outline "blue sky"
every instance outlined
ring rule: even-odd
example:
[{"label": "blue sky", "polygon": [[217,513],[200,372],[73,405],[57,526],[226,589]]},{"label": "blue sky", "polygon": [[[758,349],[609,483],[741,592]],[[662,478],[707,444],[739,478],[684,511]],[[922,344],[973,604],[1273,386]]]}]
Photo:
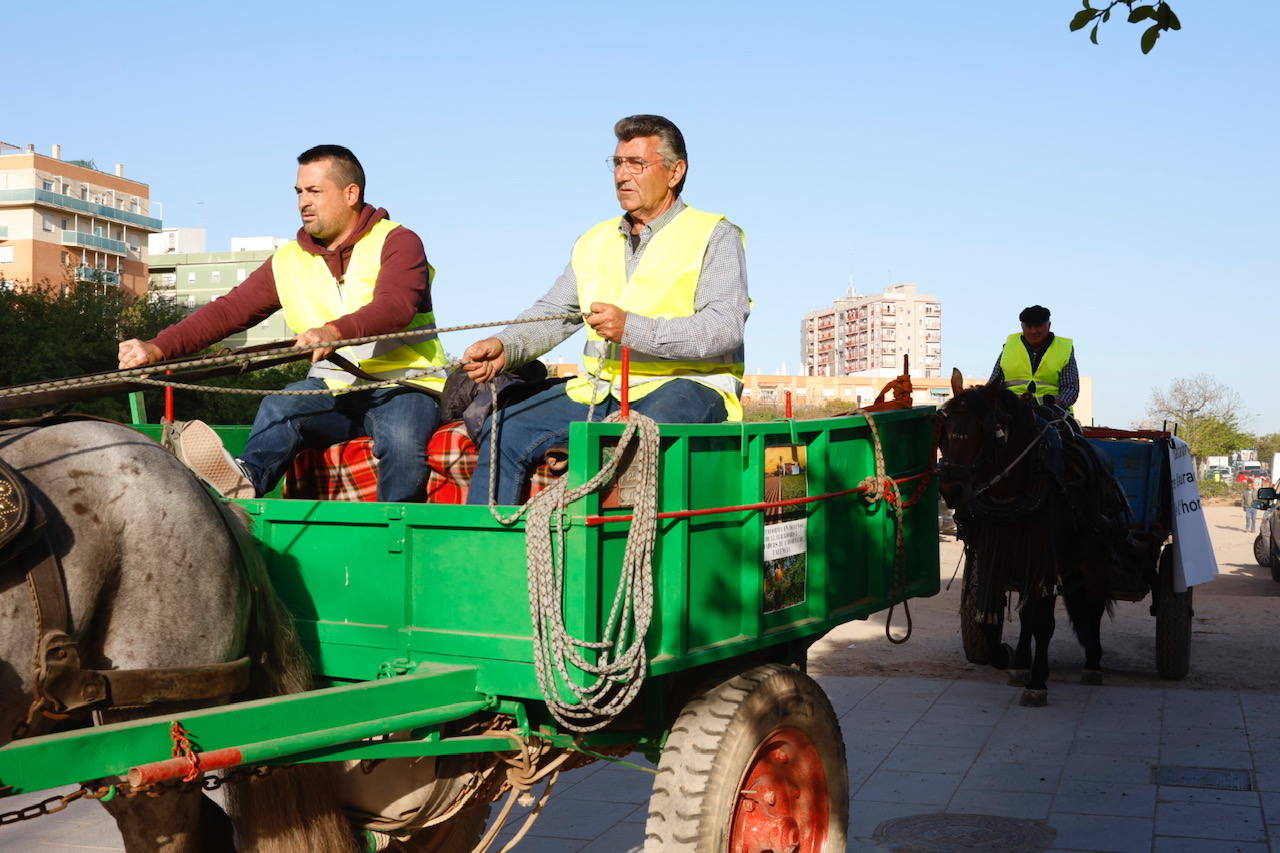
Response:
[{"label": "blue sky", "polygon": [[[1250,431],[1280,432],[1280,395],[1275,390],[1280,110],[1279,24],[1268,2],[1174,1],[1184,27],[1141,56],[1137,28],[1117,19],[1103,28],[1098,48],[1066,25],[1079,3],[866,2],[838,3],[595,3],[171,4],[18,4],[6,9],[6,69],[0,139],[110,166],[119,161],[163,203],[166,226],[206,226],[211,250],[226,249],[232,236],[292,235],[298,226],[292,190],[297,152],[322,141],[355,149],[369,173],[368,199],[422,234],[437,274],[438,320],[445,325],[511,318],[551,285],[579,232],[618,211],[602,159],[612,152],[611,122],[631,112],[661,112],[682,126],[691,152],[686,201],[729,216],[746,230],[754,313],[748,325],[747,368],[754,373],[798,368],[800,318],[855,285],[862,294],[908,280],[944,302],[944,365],[985,376],[1025,304],[1051,306],[1055,331],[1075,339],[1082,373],[1094,376],[1096,420],[1123,427],[1142,417],[1152,388],[1205,372],[1242,394]],[[460,332],[445,343],[456,354],[478,335]],[[573,360],[581,344],[574,338],[556,353]]]}]

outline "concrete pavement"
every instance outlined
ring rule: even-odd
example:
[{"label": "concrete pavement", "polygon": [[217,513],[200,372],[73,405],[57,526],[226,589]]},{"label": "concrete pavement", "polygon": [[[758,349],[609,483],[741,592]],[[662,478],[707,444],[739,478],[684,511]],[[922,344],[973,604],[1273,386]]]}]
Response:
[{"label": "concrete pavement", "polygon": [[[1028,710],[1017,705],[1018,692],[993,670],[989,681],[888,677],[825,677],[820,679],[840,716],[848,753],[851,798],[849,851],[940,850],[1106,851],[1172,853],[1280,850],[1280,692],[1193,691],[1171,687],[1088,686],[1050,681],[1050,708]],[[651,776],[626,767],[599,763],[567,773],[519,850],[525,853],[629,853],[642,847]],[[70,853],[122,850],[110,818],[95,804],[75,803],[63,814],[0,828],[0,850]],[[5,799],[0,808],[12,809],[42,797],[28,796]],[[503,833],[508,837],[521,817],[514,816]]]}]

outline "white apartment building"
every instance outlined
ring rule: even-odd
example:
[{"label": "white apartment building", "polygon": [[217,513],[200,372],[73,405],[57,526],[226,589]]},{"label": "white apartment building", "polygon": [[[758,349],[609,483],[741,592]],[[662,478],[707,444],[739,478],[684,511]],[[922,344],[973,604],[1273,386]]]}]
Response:
[{"label": "white apartment building", "polygon": [[852,288],[828,307],[807,313],[802,321],[801,346],[804,376],[897,376],[903,372],[903,356],[909,356],[910,375],[927,378],[940,377],[942,361],[942,306],[936,296],[917,293],[917,285],[913,283],[893,284],[878,294],[860,295]]}]

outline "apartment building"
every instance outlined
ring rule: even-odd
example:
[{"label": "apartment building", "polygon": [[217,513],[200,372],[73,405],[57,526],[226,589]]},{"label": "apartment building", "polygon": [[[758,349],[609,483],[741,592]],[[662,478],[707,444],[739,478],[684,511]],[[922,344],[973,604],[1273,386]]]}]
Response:
[{"label": "apartment building", "polygon": [[[150,290],[153,298],[171,297],[178,305],[192,311],[218,298],[243,281],[274,254],[275,249],[287,242],[283,237],[232,238],[232,252],[175,252],[153,253],[150,257]],[[226,346],[237,347],[265,343],[293,337],[285,325],[283,312],[277,312],[256,326],[224,340]],[[171,242],[178,248],[204,246],[204,229],[174,229],[194,233],[174,235]],[[159,235],[152,245],[167,244],[171,240],[165,235]]]},{"label": "apartment building", "polygon": [[802,322],[801,338],[803,370],[810,376],[840,376],[851,375],[893,377],[902,373],[903,355],[909,356],[911,376],[933,378],[942,376],[942,305],[935,296],[917,293],[917,285],[913,283],[893,284],[878,294],[860,295],[852,288],[830,306],[806,314]]},{"label": "apartment building", "polygon": [[113,175],[99,170],[91,160],[63,160],[61,146],[53,145],[49,156],[38,154],[30,144],[24,149],[0,142],[0,279],[18,286],[31,286],[46,283],[59,285],[75,281],[97,282],[104,287],[118,287],[142,296],[147,290],[147,237],[162,230],[158,205],[149,198],[149,185],[125,178],[123,164],[115,164]]}]

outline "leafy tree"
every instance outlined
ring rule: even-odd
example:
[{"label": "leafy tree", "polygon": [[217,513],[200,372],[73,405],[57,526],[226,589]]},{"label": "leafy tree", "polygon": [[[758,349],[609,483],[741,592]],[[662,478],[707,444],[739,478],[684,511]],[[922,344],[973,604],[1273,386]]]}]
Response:
[{"label": "leafy tree", "polygon": [[1199,464],[1209,455],[1225,455],[1244,446],[1249,437],[1240,429],[1239,416],[1243,404],[1239,394],[1206,374],[1197,374],[1188,378],[1175,380],[1167,390],[1153,389],[1147,412],[1151,419],[1177,422],[1179,436],[1188,443],[1193,456]]},{"label": "leafy tree", "polygon": [[1180,30],[1181,24],[1168,2],[1145,3],[1135,6],[1136,0],[1110,0],[1104,8],[1096,8],[1091,5],[1091,0],[1083,0],[1083,9],[1074,15],[1069,25],[1070,31],[1078,31],[1092,24],[1090,31],[1090,39],[1093,44],[1098,44],[1098,32],[1100,25],[1109,21],[1114,7],[1124,5],[1128,10],[1128,23],[1153,22],[1144,30],[1140,40],[1140,45],[1143,55],[1149,53],[1162,33],[1169,30]]},{"label": "leafy tree", "polygon": [[[139,299],[116,288],[85,282],[57,285],[46,282],[33,288],[0,287],[0,337],[13,357],[0,360],[0,387],[116,370],[118,341],[130,338],[149,338],[187,313],[168,299]],[[215,423],[251,423],[261,397],[180,391],[175,392],[175,413],[182,419],[198,418]],[[227,387],[279,388],[304,376],[308,366],[304,361],[262,371],[207,382]],[[110,397],[94,398],[69,404],[66,409],[128,422],[130,413],[127,397],[118,394]],[[163,410],[163,390],[145,391],[144,395],[150,420],[158,420]],[[18,409],[0,413],[0,419],[42,415],[41,409]]]},{"label": "leafy tree", "polygon": [[[1275,454],[1280,452],[1280,433],[1270,433],[1263,435],[1259,435],[1253,443],[1257,450],[1259,461],[1269,467]],[[1280,477],[1280,472],[1271,472],[1273,477]]]}]

